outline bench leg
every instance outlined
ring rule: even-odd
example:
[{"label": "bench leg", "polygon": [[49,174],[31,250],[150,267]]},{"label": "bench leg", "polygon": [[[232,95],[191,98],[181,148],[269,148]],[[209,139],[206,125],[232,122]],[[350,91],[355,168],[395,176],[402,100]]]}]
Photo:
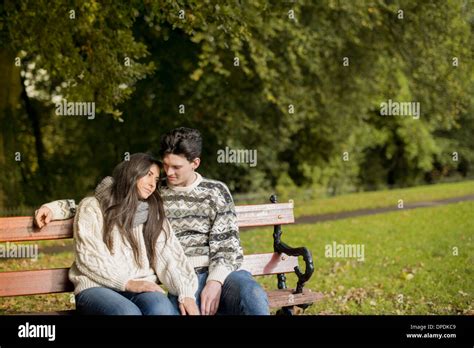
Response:
[{"label": "bench leg", "polygon": [[[295,268],[295,272],[298,279],[296,288],[294,294],[303,293],[303,288],[305,284],[311,277],[314,271],[314,266],[311,252],[305,247],[293,248],[281,241],[282,232],[281,225],[274,225],[274,231],[273,235],[274,241],[273,245],[274,247],[274,251],[280,253],[284,253],[291,256],[302,256],[305,263],[305,272],[303,273],[297,265]],[[276,315],[294,315],[295,311],[295,306],[286,306],[277,311]],[[278,289],[287,289],[285,274],[277,274],[278,284]],[[311,304],[304,304],[296,306],[302,309],[303,311],[311,305]],[[273,203],[277,203],[277,199],[276,195],[272,195],[269,200]]]},{"label": "bench leg", "polygon": [[286,276],[283,272],[282,274],[277,274],[278,284],[277,283],[278,289],[287,289],[286,280]]},{"label": "bench leg", "polygon": [[[282,315],[289,316],[293,315],[294,310],[294,306],[289,306],[287,307],[283,307],[276,312],[276,315]],[[287,288],[286,281],[286,275],[284,274],[277,274],[277,278],[278,282],[277,287],[278,285],[278,289],[285,289]]]},{"label": "bench leg", "polygon": [[[296,314],[303,314],[306,309],[310,306],[312,305],[312,303],[308,303],[306,304],[302,304],[300,305],[283,307],[278,310],[277,309],[276,315],[288,316],[292,316]],[[296,310],[299,309],[298,311]]]},{"label": "bench leg", "polygon": [[276,312],[276,315],[287,316],[293,316],[294,314],[294,306],[289,306],[291,307],[283,307]]}]

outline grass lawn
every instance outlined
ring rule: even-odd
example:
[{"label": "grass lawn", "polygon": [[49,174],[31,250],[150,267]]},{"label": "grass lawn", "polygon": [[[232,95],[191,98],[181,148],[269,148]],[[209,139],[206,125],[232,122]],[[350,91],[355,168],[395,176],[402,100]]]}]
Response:
[{"label": "grass lawn", "polygon": [[[474,284],[473,273],[474,201],[443,206],[402,211],[309,225],[288,226],[284,229],[283,240],[293,246],[306,246],[312,251],[315,263],[315,272],[307,287],[325,294],[327,298],[307,309],[306,314],[474,314],[473,303]],[[45,311],[73,308],[69,294],[58,294],[8,298],[0,298],[0,314]],[[74,259],[71,251],[57,254],[41,254],[37,261],[27,260],[1,260],[0,271],[23,269],[36,269],[56,267],[69,267]],[[241,238],[245,253],[268,252],[272,250],[272,229],[257,229],[242,233]],[[333,242],[364,245],[365,261],[361,262],[348,258],[325,258],[325,245]],[[270,289],[276,287],[276,276],[259,278],[263,286]],[[296,284],[295,276],[288,276],[288,285],[292,287]],[[52,241],[40,243],[39,249],[52,245]],[[59,241],[65,246],[72,241]],[[453,255],[455,246],[459,255]]]},{"label": "grass lawn", "polygon": [[[325,299],[309,308],[306,313],[317,314],[473,314],[474,275],[474,201],[430,208],[417,209],[322,223],[315,225],[302,225],[284,228],[283,241],[294,247],[305,245],[312,251],[316,271],[306,286],[314,291],[321,291],[326,295]],[[364,244],[365,261],[361,262],[348,258],[325,258],[325,246],[334,242],[348,244]],[[271,231],[261,229],[243,233],[242,238],[244,248],[247,253],[270,251],[272,247]],[[276,284],[276,276],[261,278],[261,283],[267,288],[274,288]],[[293,288],[296,283],[296,276],[289,276],[287,284]],[[458,256],[453,255],[454,247],[458,247]]]},{"label": "grass lawn", "polygon": [[[44,312],[60,310],[74,309],[73,296],[67,292],[63,294],[42,295],[15,297],[0,297],[0,314],[26,313],[35,312]],[[67,246],[72,250],[72,240],[61,240],[57,241],[43,241],[37,242],[40,255],[37,260],[23,259],[14,259],[0,260],[0,272],[6,271],[25,270],[52,268],[58,268],[69,267],[72,265],[74,258],[73,252],[69,251],[51,254],[42,253],[45,247],[56,246]],[[21,245],[32,244],[30,243],[22,242]]]},{"label": "grass lawn", "polygon": [[466,182],[451,183],[432,185],[419,186],[412,188],[388,190],[347,194],[328,198],[309,200],[304,201],[296,197],[293,198],[295,205],[295,213],[296,217],[355,210],[397,206],[400,199],[406,204],[424,201],[436,200],[472,194],[474,194],[474,181],[464,181]]}]

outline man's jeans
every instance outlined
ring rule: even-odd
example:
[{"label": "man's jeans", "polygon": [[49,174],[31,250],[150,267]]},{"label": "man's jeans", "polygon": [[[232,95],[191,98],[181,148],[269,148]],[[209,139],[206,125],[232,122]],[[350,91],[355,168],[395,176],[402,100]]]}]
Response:
[{"label": "man's jeans", "polygon": [[[221,315],[269,315],[269,306],[267,294],[253,278],[249,272],[244,270],[231,272],[224,282],[223,286],[218,310],[216,314]],[[201,305],[200,296],[202,291],[206,284],[208,272],[197,273],[199,285],[196,294],[196,300],[199,310]],[[177,297],[170,294],[167,295],[176,309],[179,310],[179,306]]]},{"label": "man's jeans", "polygon": [[141,293],[125,292],[118,292],[108,288],[102,287],[94,287],[82,291],[75,296],[76,302],[76,307],[79,313],[89,315],[179,315],[179,311],[175,308],[165,294],[158,292],[145,292]]}]

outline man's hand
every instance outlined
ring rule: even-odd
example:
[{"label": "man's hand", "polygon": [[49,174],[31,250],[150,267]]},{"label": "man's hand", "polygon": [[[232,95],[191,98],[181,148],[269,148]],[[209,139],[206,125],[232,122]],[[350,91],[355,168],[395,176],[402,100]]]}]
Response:
[{"label": "man's hand", "polygon": [[148,281],[136,280],[129,280],[125,286],[125,290],[129,292],[139,293],[146,292],[158,292],[165,293],[165,291],[157,284],[153,282]]},{"label": "man's hand", "polygon": [[181,310],[181,315],[200,315],[200,313],[197,305],[194,299],[192,298],[184,297],[183,302],[179,304],[180,312]]},{"label": "man's hand", "polygon": [[40,228],[44,227],[45,226],[50,223],[53,217],[53,215],[52,210],[45,206],[43,206],[35,212],[35,216],[34,221],[36,225]]},{"label": "man's hand", "polygon": [[222,285],[219,281],[211,280],[206,283],[206,285],[201,293],[201,315],[214,315],[217,311],[219,306],[220,298],[222,290]]}]

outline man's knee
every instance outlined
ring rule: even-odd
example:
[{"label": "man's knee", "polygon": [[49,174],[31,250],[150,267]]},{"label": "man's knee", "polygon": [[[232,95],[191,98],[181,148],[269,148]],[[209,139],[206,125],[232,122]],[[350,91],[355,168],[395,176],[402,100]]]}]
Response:
[{"label": "man's knee", "polygon": [[248,271],[240,270],[231,273],[226,280],[229,293],[232,293],[238,296],[242,313],[241,314],[261,315],[265,315],[269,314],[268,299],[266,292]]},{"label": "man's knee", "polygon": [[233,287],[238,286],[242,284],[244,284],[250,281],[254,281],[253,277],[251,273],[245,270],[239,270],[237,271],[231,272],[227,277],[224,283],[224,286],[228,285]]},{"label": "man's knee", "polygon": [[261,293],[265,294],[265,293],[257,281],[253,277],[249,271],[243,270],[238,270],[240,271],[235,271],[230,274],[223,285],[227,285],[235,290],[236,288],[241,294],[251,292],[257,295],[261,295]]},{"label": "man's knee", "polygon": [[266,293],[264,289],[256,281],[252,279],[252,281],[249,281],[241,287],[240,292],[242,299],[254,302],[263,302],[268,303],[268,298]]},{"label": "man's knee", "polygon": [[255,281],[251,283],[248,283],[241,293],[241,305],[243,309],[243,314],[250,315],[269,315],[269,303],[267,294],[263,288]]}]

